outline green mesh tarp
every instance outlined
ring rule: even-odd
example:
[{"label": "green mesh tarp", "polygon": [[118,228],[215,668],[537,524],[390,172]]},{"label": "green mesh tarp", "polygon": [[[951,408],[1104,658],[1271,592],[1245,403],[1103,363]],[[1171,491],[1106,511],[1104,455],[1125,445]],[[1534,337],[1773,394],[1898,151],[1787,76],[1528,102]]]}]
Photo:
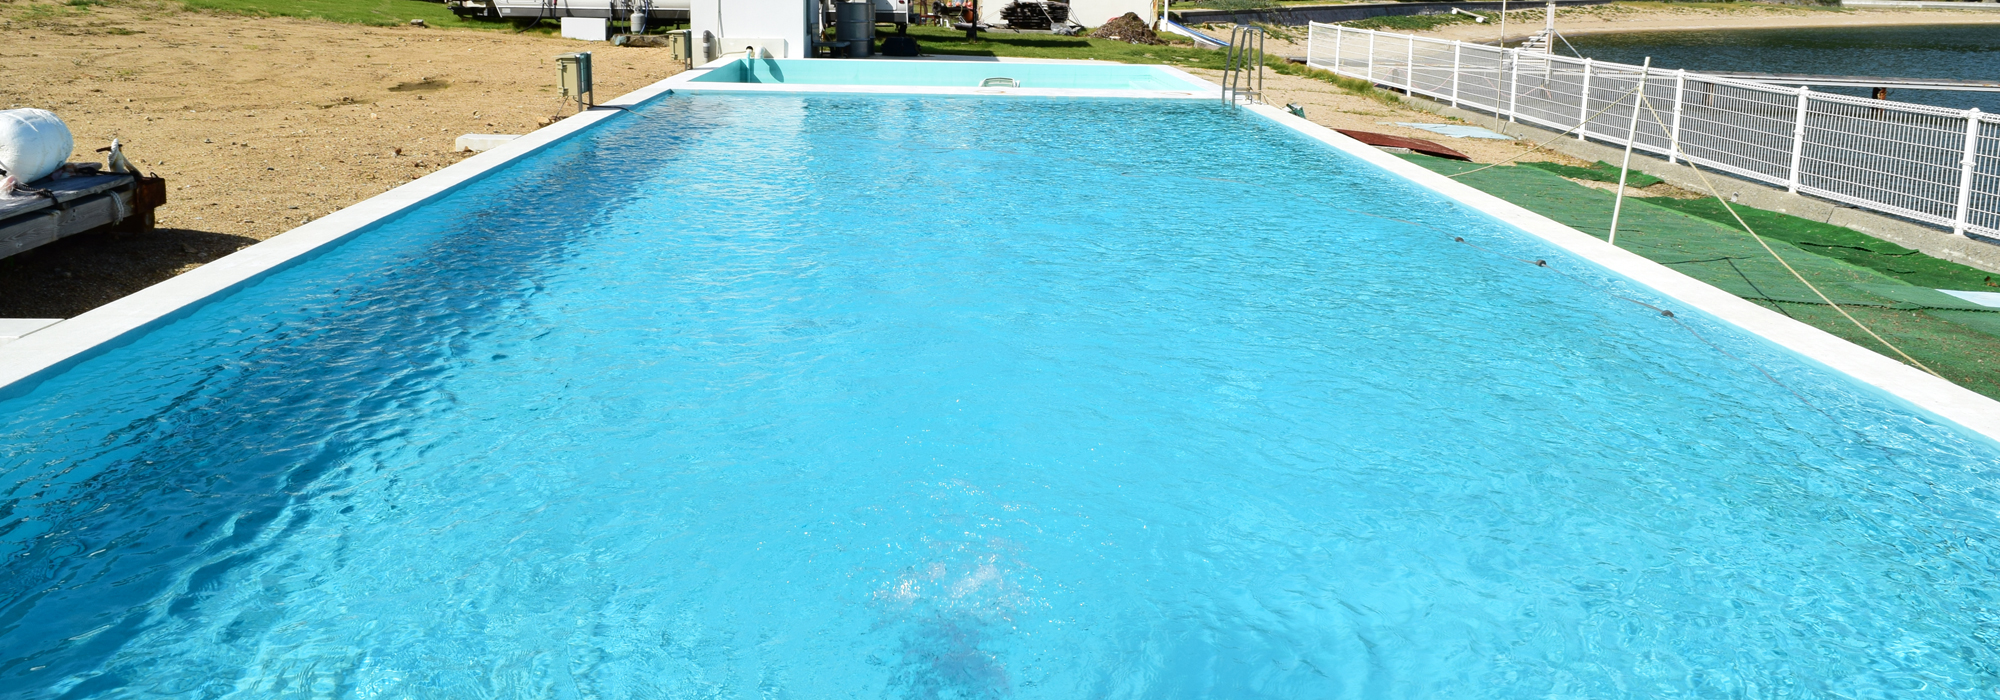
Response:
[{"label": "green mesh tarp", "polygon": [[[1734,205],[1776,254],[1829,297],[1884,338],[1950,380],[1989,396],[2000,399],[2000,313],[1935,290],[1944,289],[2000,291],[1991,273],[1937,259],[1846,229],[1782,214]],[[1617,245],[1695,278],[1886,355],[1902,359],[1850,323],[1790,273],[1736,223],[1716,200],[1626,199]],[[1599,238],[1607,237],[1614,199],[1612,193],[1578,185],[1542,168],[1501,166],[1456,178],[1464,183]],[[1482,165],[1409,154],[1406,159],[1434,171],[1450,175],[1473,171]]]}]

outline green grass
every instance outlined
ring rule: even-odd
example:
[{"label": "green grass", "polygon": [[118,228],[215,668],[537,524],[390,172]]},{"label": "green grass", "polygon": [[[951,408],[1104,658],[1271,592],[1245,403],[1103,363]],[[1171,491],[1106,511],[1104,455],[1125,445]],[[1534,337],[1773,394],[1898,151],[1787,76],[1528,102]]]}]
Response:
[{"label": "green grass", "polygon": [[1364,29],[1403,31],[1425,31],[1445,26],[1475,22],[1474,18],[1464,14],[1448,13],[1443,14],[1384,16],[1341,23],[1345,26]]},{"label": "green grass", "polygon": [[[1972,290],[2000,291],[1988,288],[2000,286],[1992,273],[1938,259],[1853,230],[1772,211],[1737,205],[1734,212],[1762,236],[1777,240],[1921,287]],[[1740,229],[1735,217],[1715,198],[1689,200],[1646,198],[1647,202],[1719,223],[1731,229]]]},{"label": "green grass", "polygon": [[[1520,165],[1545,170],[1566,178],[1588,180],[1611,183],[1618,183],[1620,175],[1620,168],[1607,162],[1599,161],[1591,166],[1585,167],[1571,166],[1548,162],[1525,162]],[[1635,171],[1631,171],[1626,174],[1626,183],[1628,187],[1642,189],[1664,181],[1659,178]]]},{"label": "green grass", "polygon": [[[440,2],[426,2],[418,0],[182,0],[182,4],[190,10],[207,10],[255,16],[280,16],[319,19],[338,22],[378,26],[404,25],[415,19],[421,19],[431,26],[514,30],[517,26],[507,21],[461,19],[456,16]],[[537,30],[543,32],[554,31],[547,27]]]}]

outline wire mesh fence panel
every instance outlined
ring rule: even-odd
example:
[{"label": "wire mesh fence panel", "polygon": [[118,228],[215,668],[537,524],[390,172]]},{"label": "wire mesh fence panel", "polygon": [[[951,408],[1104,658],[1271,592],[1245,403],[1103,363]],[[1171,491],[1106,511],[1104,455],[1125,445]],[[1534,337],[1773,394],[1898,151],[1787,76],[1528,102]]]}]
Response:
[{"label": "wire mesh fence panel", "polygon": [[1635,106],[1639,111],[1639,119],[1637,124],[1635,149],[1669,156],[1673,151],[1673,106],[1676,93],[1676,73],[1672,71],[1652,70],[1644,83],[1643,91],[1636,96]]},{"label": "wire mesh fence panel", "polygon": [[1375,45],[1373,49],[1374,77],[1375,82],[1399,88],[1408,88],[1410,84],[1410,53],[1412,37],[1377,33],[1375,37]]},{"label": "wire mesh fence panel", "polygon": [[1498,48],[1479,45],[1465,44],[1460,53],[1457,83],[1458,99],[1461,106],[1474,108],[1493,113],[1500,113],[1505,107],[1507,69],[1510,64],[1508,52]]},{"label": "wire mesh fence panel", "polygon": [[[1591,64],[1590,69],[1590,93],[1583,107],[1590,116],[1587,135],[1623,145],[1636,128],[1635,149],[1664,153],[1666,149],[1666,124],[1648,117],[1640,102],[1640,77],[1645,76],[1646,91],[1654,93],[1653,79],[1638,68],[1616,64]],[[1638,115],[1638,125],[1631,121]]]},{"label": "wire mesh fence panel", "polygon": [[1586,74],[1584,61],[1527,53],[1522,57],[1514,79],[1513,105],[1518,119],[1565,131],[1576,128],[1585,116],[1583,98]]},{"label": "wire mesh fence panel", "polygon": [[1848,203],[1861,204],[1934,224],[1951,225],[1956,219],[1968,123],[1962,111],[1938,108],[1914,109],[1862,98],[1814,93],[1807,99],[1798,180],[1800,191]]},{"label": "wire mesh fence panel", "polygon": [[1448,101],[1452,98],[1452,88],[1455,65],[1453,42],[1432,40],[1415,40],[1412,44],[1412,80],[1410,87],[1412,91]]},{"label": "wire mesh fence panel", "polygon": [[1991,116],[1981,120],[1978,130],[1977,146],[1974,153],[1974,170],[1967,204],[1969,212],[1967,230],[1972,233],[1993,237],[2000,237],[2000,121]]},{"label": "wire mesh fence panel", "polygon": [[1782,186],[1788,186],[1798,109],[1797,91],[1696,78],[1690,75],[1683,89],[1680,141],[1680,151],[1690,160],[1744,177]]},{"label": "wire mesh fence panel", "polygon": [[[1314,23],[1308,64],[1542,127],[1622,145],[1630,138],[1633,148],[1749,179],[1889,214],[1984,235],[2000,235],[2000,117],[1983,117],[1973,112],[1829,94],[1683,71],[1651,71],[1640,88],[1641,67]],[[1968,128],[1975,133],[1970,174],[1966,170]]]}]

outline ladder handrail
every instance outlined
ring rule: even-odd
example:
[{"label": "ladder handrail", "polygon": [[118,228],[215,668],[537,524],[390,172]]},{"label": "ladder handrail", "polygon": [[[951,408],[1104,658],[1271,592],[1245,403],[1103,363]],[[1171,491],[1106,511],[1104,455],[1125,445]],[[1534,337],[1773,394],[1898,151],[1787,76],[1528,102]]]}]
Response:
[{"label": "ladder handrail", "polygon": [[1250,25],[1239,24],[1232,27],[1222,79],[1223,83],[1221,98],[1227,103],[1235,105],[1239,96],[1246,96],[1251,103],[1260,103],[1262,98],[1265,32],[1262,28]]}]

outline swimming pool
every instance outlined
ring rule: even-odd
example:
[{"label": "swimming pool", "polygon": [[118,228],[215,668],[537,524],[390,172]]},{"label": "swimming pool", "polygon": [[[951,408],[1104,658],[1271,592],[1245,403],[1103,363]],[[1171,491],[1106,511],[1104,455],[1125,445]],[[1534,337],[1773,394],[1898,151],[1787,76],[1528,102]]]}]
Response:
[{"label": "swimming pool", "polygon": [[976,88],[989,78],[1013,79],[1022,88],[1170,91],[1208,91],[1210,87],[1192,82],[1185,75],[1162,66],[1068,62],[925,60],[808,60],[762,59],[721,62],[690,83],[731,83],[811,85],[927,86]]},{"label": "swimming pool", "polygon": [[[0,574],[0,686],[16,697],[885,695],[918,697],[1727,695],[1813,697],[1991,692],[1994,666],[1994,448],[1763,342],[1684,310],[1676,321],[1626,299],[1673,304],[1484,215],[1245,112],[1206,103],[812,95],[671,96],[577,136],[0,401],[7,566]],[[1183,142],[1213,144],[1199,164],[1138,134],[1171,127]]]}]

